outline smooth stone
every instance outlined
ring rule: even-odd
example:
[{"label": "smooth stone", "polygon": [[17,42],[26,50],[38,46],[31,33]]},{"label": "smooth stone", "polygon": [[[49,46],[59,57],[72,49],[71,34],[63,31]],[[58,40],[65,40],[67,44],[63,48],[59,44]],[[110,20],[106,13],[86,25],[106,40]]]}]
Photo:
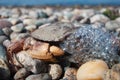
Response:
[{"label": "smooth stone", "polygon": [[36,23],[36,19],[24,19],[23,22],[24,25],[34,25]]},{"label": "smooth stone", "polygon": [[98,14],[94,15],[94,16],[90,18],[90,22],[93,23],[97,22],[101,22],[105,23],[110,20],[108,17],[102,14]]},{"label": "smooth stone", "polygon": [[0,37],[0,44],[4,44],[2,43],[7,39],[8,39],[6,36],[2,35]]},{"label": "smooth stone", "polygon": [[0,80],[9,80],[10,76],[10,72],[8,67],[4,60],[0,58],[0,77],[1,75]]},{"label": "smooth stone", "polygon": [[41,74],[31,75],[26,78],[25,80],[52,80],[52,77],[47,73],[43,73]]},{"label": "smooth stone", "polygon": [[31,33],[31,36],[34,38],[45,41],[59,41],[63,39],[64,37],[65,39],[65,35],[66,37],[69,33],[70,34],[71,31],[69,31],[73,29],[73,25],[70,23],[64,23],[60,22],[62,23],[49,24],[45,26],[39,27],[40,28],[36,30]]},{"label": "smooth stone", "polygon": [[9,28],[13,25],[8,21],[6,20],[2,20],[1,18],[0,23],[0,29],[7,27]]},{"label": "smooth stone", "polygon": [[[14,61],[16,65],[19,65],[19,61],[20,63],[20,64],[24,65],[25,68],[30,71],[36,74],[43,73],[49,70],[47,70],[48,68],[46,67],[48,67],[46,63],[40,60],[34,59],[33,59],[29,56],[27,52],[23,51],[20,52],[16,54],[16,59],[14,59],[15,61]],[[15,60],[17,59],[18,61]]]},{"label": "smooth stone", "polygon": [[23,30],[24,26],[25,25],[21,23],[16,25],[15,25],[11,27],[11,31],[12,30],[15,32],[21,32]]},{"label": "smooth stone", "polygon": [[31,73],[27,70],[25,68],[21,68],[21,69],[17,71],[17,72],[14,76],[14,78],[15,80],[24,79],[30,75]]},{"label": "smooth stone", "polygon": [[108,30],[115,30],[119,28],[120,28],[120,22],[116,21],[110,21],[105,24],[105,28]]},{"label": "smooth stone", "polygon": [[4,33],[2,29],[0,29],[0,35],[4,35]]},{"label": "smooth stone", "polygon": [[26,26],[25,29],[28,31],[32,31],[36,29],[38,27],[35,25],[28,25],[30,26]]},{"label": "smooth stone", "polygon": [[77,80],[103,80],[103,77],[105,73],[108,69],[108,67],[106,63],[102,60],[91,60],[93,61],[89,61],[81,65],[77,72]]},{"label": "smooth stone", "polygon": [[38,27],[46,23],[49,23],[48,19],[38,19],[35,23],[36,26]]},{"label": "smooth stone", "polygon": [[62,69],[60,65],[56,64],[50,64],[50,68],[49,73],[52,77],[53,80],[57,80],[61,77],[62,73]]}]

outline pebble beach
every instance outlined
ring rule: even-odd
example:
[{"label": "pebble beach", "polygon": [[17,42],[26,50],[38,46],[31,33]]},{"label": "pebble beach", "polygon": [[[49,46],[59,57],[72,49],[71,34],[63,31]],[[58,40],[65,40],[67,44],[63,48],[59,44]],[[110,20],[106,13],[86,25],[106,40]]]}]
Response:
[{"label": "pebble beach", "polygon": [[120,6],[95,6],[97,7],[89,6],[82,6],[67,7],[63,6],[63,7],[58,6],[54,7],[50,6],[39,7],[41,6],[33,7],[27,7],[0,7],[0,80],[120,80],[120,23]]}]

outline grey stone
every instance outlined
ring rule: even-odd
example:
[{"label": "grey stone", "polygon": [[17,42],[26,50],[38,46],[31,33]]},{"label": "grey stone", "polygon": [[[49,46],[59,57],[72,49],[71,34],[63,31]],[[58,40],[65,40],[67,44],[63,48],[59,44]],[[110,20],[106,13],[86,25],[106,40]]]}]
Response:
[{"label": "grey stone", "polygon": [[0,58],[6,61],[7,61],[6,57],[7,51],[6,53],[6,48],[2,45],[0,43]]},{"label": "grey stone", "polygon": [[2,35],[0,37],[0,44],[3,44],[3,40],[4,41],[8,38],[6,36]]},{"label": "grey stone", "polygon": [[110,21],[105,24],[105,28],[108,30],[115,30],[119,28],[120,28],[120,22],[116,21]]},{"label": "grey stone", "polygon": [[43,73],[41,74],[31,75],[26,78],[25,80],[52,80],[52,77],[47,73]]},{"label": "grey stone", "polygon": [[14,63],[17,65],[19,65],[19,63],[18,63],[19,61],[21,65],[22,64],[26,69],[27,67],[27,70],[31,71],[31,72],[36,74],[43,73],[48,71],[48,67],[46,63],[45,65],[45,62],[41,61],[42,60],[33,59],[29,56],[27,52],[23,51],[20,52],[16,54],[16,59],[17,57],[18,62]]},{"label": "grey stone", "polygon": [[25,68],[21,68],[21,69],[17,71],[18,72],[14,75],[14,79],[17,80],[24,79],[30,75],[31,73],[27,70]]},{"label": "grey stone", "polygon": [[63,37],[64,39],[66,35],[67,37],[68,33],[69,35],[71,31],[69,31],[73,29],[73,25],[70,23],[61,23],[63,22],[59,23],[49,24],[45,26],[39,27],[40,28],[31,33],[32,37],[40,40],[49,41],[59,41],[63,39]]},{"label": "grey stone", "polygon": [[110,20],[108,17],[102,14],[98,14],[94,15],[94,16],[90,18],[90,22],[93,23],[97,22],[101,22],[105,23]]},{"label": "grey stone", "polygon": [[23,30],[24,26],[25,25],[21,23],[16,25],[15,25],[11,27],[11,31],[12,30],[15,32],[21,32]]}]

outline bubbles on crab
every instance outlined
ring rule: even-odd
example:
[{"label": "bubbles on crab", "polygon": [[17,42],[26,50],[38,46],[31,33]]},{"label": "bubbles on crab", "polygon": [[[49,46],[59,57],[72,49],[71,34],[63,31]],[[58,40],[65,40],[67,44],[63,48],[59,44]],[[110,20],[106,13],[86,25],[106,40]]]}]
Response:
[{"label": "bubbles on crab", "polygon": [[87,25],[79,28],[64,40],[60,45],[63,49],[64,50],[69,53],[72,54],[72,60],[74,60],[74,62],[84,62],[91,59],[102,59],[104,60],[111,65],[111,64],[118,62],[119,62],[120,57],[119,57],[118,53],[119,49],[119,44],[117,42],[117,38],[113,35],[107,31],[102,27],[97,27],[99,28],[94,27],[91,25]]}]

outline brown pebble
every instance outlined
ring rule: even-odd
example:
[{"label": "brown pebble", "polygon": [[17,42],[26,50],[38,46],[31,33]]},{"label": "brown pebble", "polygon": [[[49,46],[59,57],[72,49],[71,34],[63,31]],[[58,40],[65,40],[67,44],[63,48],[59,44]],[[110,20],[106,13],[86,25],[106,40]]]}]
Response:
[{"label": "brown pebble", "polygon": [[102,60],[91,60],[93,61],[89,61],[80,66],[80,67],[77,72],[77,80],[103,80],[104,73],[108,70],[108,67],[106,63]]}]

